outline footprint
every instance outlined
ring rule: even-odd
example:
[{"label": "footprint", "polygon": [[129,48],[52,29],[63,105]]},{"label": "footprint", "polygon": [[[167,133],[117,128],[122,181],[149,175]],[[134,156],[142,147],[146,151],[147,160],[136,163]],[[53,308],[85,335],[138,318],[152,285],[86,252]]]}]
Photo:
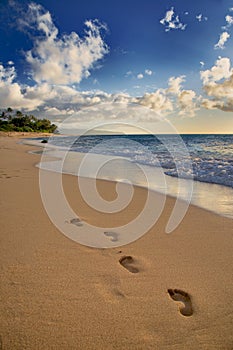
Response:
[{"label": "footprint", "polygon": [[110,231],[105,231],[104,234],[105,236],[110,237],[112,242],[114,242],[118,241],[118,233]]},{"label": "footprint", "polygon": [[130,272],[133,273],[137,273],[139,272],[138,268],[134,266],[134,262],[135,262],[132,256],[124,256],[120,258],[119,263]]},{"label": "footprint", "polygon": [[83,225],[82,221],[78,218],[74,218],[72,219],[68,220],[70,221],[64,221],[67,223],[72,224],[76,226],[83,226]]},{"label": "footprint", "polygon": [[121,300],[125,298],[125,294],[121,291],[120,285],[120,281],[115,277],[111,275],[104,275],[104,277],[100,277],[99,276],[98,281],[94,282],[94,286],[99,295],[103,297],[106,303],[107,302],[113,304],[119,303]]},{"label": "footprint", "polygon": [[180,307],[180,313],[184,316],[191,316],[193,313],[191,299],[188,293],[178,289],[168,289],[168,292],[170,296],[174,301],[181,302],[184,304],[184,307]]},{"label": "footprint", "polygon": [[113,294],[114,294],[118,297],[125,298],[125,294],[118,289],[119,288],[114,288],[113,290]]}]

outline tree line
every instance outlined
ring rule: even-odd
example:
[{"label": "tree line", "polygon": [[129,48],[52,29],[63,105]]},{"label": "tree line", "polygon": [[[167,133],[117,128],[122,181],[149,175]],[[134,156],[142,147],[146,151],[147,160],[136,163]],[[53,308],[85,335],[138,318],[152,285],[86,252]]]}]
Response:
[{"label": "tree line", "polygon": [[10,131],[25,132],[32,132],[53,133],[57,129],[56,125],[51,123],[50,120],[46,119],[39,119],[32,115],[23,114],[20,110],[14,111],[12,108],[8,107],[8,108],[4,110],[0,110],[0,131],[4,131],[8,132]]}]

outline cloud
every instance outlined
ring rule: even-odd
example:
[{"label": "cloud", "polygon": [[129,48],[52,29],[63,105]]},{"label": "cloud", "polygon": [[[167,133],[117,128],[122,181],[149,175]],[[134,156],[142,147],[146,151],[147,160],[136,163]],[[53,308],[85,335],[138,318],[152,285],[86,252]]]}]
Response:
[{"label": "cloud", "polygon": [[93,81],[93,85],[99,85],[99,83],[98,79],[95,78]]},{"label": "cloud", "polygon": [[208,19],[208,18],[204,16],[203,18],[203,14],[200,14],[196,16],[196,19],[200,22],[204,21],[203,20],[207,21]]},{"label": "cloud", "polygon": [[2,83],[11,84],[15,78],[16,76],[15,68],[14,67],[4,68],[4,67],[1,63],[0,66],[0,80]]},{"label": "cloud", "polygon": [[15,82],[16,74],[15,67],[13,66],[6,68],[0,64],[0,104],[2,108],[6,108],[10,106],[14,108],[24,108],[28,110],[34,109],[43,104],[43,102],[36,96],[31,99],[24,95],[22,87],[17,83]]},{"label": "cloud", "polygon": [[139,80],[144,78],[146,76],[144,75],[151,76],[153,73],[153,71],[149,69],[145,69],[144,72],[139,73],[135,75],[136,74],[131,71],[131,70],[127,72],[126,72],[125,76],[126,78],[131,77],[139,79]]},{"label": "cloud", "polygon": [[217,49],[224,49],[225,47],[224,45],[228,39],[229,37],[230,39],[230,34],[228,32],[224,32],[222,33],[221,34],[219,40],[217,44],[215,44],[214,48]]},{"label": "cloud", "polygon": [[[226,111],[233,111],[233,71],[229,58],[219,58],[210,69],[202,70],[200,74],[205,95],[201,100],[193,90],[184,89],[185,75],[169,78],[167,88],[155,88],[155,91],[146,93],[136,98],[124,93],[109,94],[101,90],[85,91],[76,91],[76,84],[89,75],[98,60],[103,58],[108,49],[102,37],[102,31],[107,29],[96,20],[85,22],[86,29],[83,38],[73,32],[62,36],[54,24],[50,13],[37,4],[30,4],[28,13],[21,23],[24,27],[37,32],[37,36],[33,36],[34,40],[33,48],[26,53],[26,58],[31,68],[31,76],[35,82],[34,86],[18,83],[14,63],[9,60],[7,66],[0,65],[0,105],[4,108],[9,107],[28,110],[39,116],[45,116],[57,120],[71,116],[81,115],[86,119],[95,120],[96,115],[102,120],[109,117],[105,109],[105,115],[101,115],[102,106],[107,104],[112,119],[123,118],[123,111],[129,111],[129,118],[139,118],[138,111],[147,110],[151,111],[149,117],[144,114],[140,116],[141,120],[152,120],[156,113],[162,117],[172,114],[189,117],[194,116],[201,103],[202,107],[208,109],[217,108]],[[179,18],[175,15],[174,8],[170,9],[161,22],[167,30],[176,29],[181,29]],[[126,72],[126,76],[141,79],[153,74],[152,70],[146,69],[137,75],[131,71]],[[88,110],[93,112],[92,116],[87,115]],[[230,25],[231,21],[230,16],[226,21]],[[200,61],[201,66],[204,67],[204,62]]]},{"label": "cloud", "polygon": [[182,86],[181,84],[185,81],[185,77],[183,74],[182,76],[176,77],[170,77],[168,82],[169,88],[167,89],[167,93],[175,94],[176,95],[180,94]]},{"label": "cloud", "polygon": [[[100,90],[88,91],[77,91],[75,87],[64,85],[53,85],[46,82],[37,84],[33,86],[21,85],[15,82],[16,76],[15,67],[4,68],[1,64],[0,69],[0,103],[3,108],[9,107],[32,111],[36,115],[40,116],[42,115],[54,121],[58,121],[71,115],[75,115],[81,110],[85,111],[87,107],[97,111],[101,108],[102,105],[107,103],[111,108],[112,118],[113,118],[115,106],[121,106],[126,112],[132,104],[144,106],[153,111],[162,117],[175,112],[182,116],[193,116],[195,109],[195,93],[191,90],[183,90],[182,85],[185,79],[185,76],[175,77],[171,77],[168,82],[168,89],[157,89],[152,93],[146,93],[144,96],[136,98],[124,93],[109,94]],[[88,114],[85,119],[89,119]],[[143,120],[143,114],[140,118]],[[93,115],[97,115],[96,111]],[[151,113],[151,117],[155,114]]]},{"label": "cloud", "polygon": [[227,25],[231,26],[233,23],[233,17],[229,15],[228,14],[225,18],[227,23]]},{"label": "cloud", "polygon": [[192,90],[185,90],[182,88],[182,84],[185,80],[185,76],[181,76],[177,77],[170,77],[168,81],[168,89],[158,89],[152,93],[146,93],[143,97],[137,98],[138,103],[144,106],[146,106],[155,111],[161,116],[165,116],[175,112],[181,116],[192,117],[195,115],[195,111],[198,109],[197,102],[197,98],[196,93]]},{"label": "cloud", "polygon": [[183,116],[187,116],[191,117],[195,116],[195,112],[197,109],[196,100],[195,102],[196,97],[196,93],[192,90],[184,90],[179,94],[178,99],[178,101],[180,109],[179,115]]},{"label": "cloud", "polygon": [[137,100],[141,105],[146,106],[155,111],[160,115],[166,114],[173,111],[173,107],[172,103],[168,97],[167,96],[165,90],[161,89],[159,89],[152,93],[147,93],[142,97]]},{"label": "cloud", "polygon": [[187,25],[188,24],[185,24],[181,23],[178,15],[175,15],[174,7],[171,7],[171,9],[167,11],[164,18],[160,20],[160,23],[165,26],[165,31],[167,32],[171,30],[179,29],[184,31]]},{"label": "cloud", "polygon": [[[229,38],[230,38],[230,34],[228,32],[230,27],[232,26],[233,22],[233,16],[227,15],[226,14],[225,19],[227,24],[226,25],[222,27],[223,32],[220,35],[220,36],[219,40],[217,44],[215,44],[214,48],[217,49],[224,49],[225,47],[224,45]],[[232,10],[230,9],[229,9],[230,11]]]},{"label": "cloud", "polygon": [[59,116],[66,116],[73,115],[75,112],[76,111],[69,108],[61,110],[55,107],[45,107],[45,112],[47,117],[52,116],[58,117]]},{"label": "cloud", "polygon": [[233,16],[227,15],[225,16],[226,24],[226,25],[222,27],[223,30],[227,30],[232,26],[233,22]]},{"label": "cloud", "polygon": [[[113,123],[116,123],[116,129],[118,124],[119,131],[124,131],[126,126],[120,126],[119,123],[129,123],[133,125],[139,125],[136,123],[154,122],[162,120],[155,111],[138,104],[134,103],[129,103],[126,109],[124,104],[117,102],[109,102],[100,104],[97,109],[93,106],[81,110],[75,113],[67,119],[63,125],[59,125],[59,129],[60,129],[64,132],[71,129],[75,130],[83,128],[88,127],[92,128],[94,124],[98,121],[101,130],[106,129],[107,125],[101,127],[101,123],[109,122],[111,131],[113,127]],[[128,131],[135,132],[135,127],[130,127]],[[136,129],[140,130],[139,128]]]},{"label": "cloud", "polygon": [[87,91],[81,92],[72,87],[64,85],[53,85],[45,83],[36,84],[32,86],[26,85],[22,85],[16,82],[15,83],[16,77],[15,67],[13,66],[5,68],[3,65],[0,65],[0,104],[3,109],[9,107],[34,111],[35,113],[42,112],[47,108],[47,110],[55,111],[54,107],[58,110],[64,110],[71,109],[76,110],[88,106],[100,103],[101,102],[110,100],[114,96],[101,91]]},{"label": "cloud", "polygon": [[160,20],[161,25],[162,24],[165,24],[167,21],[167,23],[171,22],[174,15],[174,7],[172,7],[170,11],[169,9],[166,13],[164,18]]},{"label": "cloud", "polygon": [[214,66],[209,70],[201,71],[200,74],[201,79],[205,85],[211,84],[219,81],[223,79],[228,79],[232,74],[230,59],[226,57],[224,58],[220,58],[216,61]]},{"label": "cloud", "polygon": [[151,76],[153,74],[152,70],[148,69],[146,69],[145,72],[146,75]]},{"label": "cloud", "polygon": [[203,81],[203,89],[208,97],[208,99],[204,98],[202,102],[202,106],[207,109],[219,109],[225,111],[233,111],[233,68],[231,67],[231,63],[229,58],[221,58],[216,61],[214,66],[209,70],[201,72],[201,78]]},{"label": "cloud", "polygon": [[173,95],[176,99],[177,100],[173,101],[174,104],[174,108],[178,109],[178,114],[182,116],[194,117],[195,113],[196,109],[197,111],[196,97],[196,93],[192,90],[184,90],[182,86],[182,85],[185,81],[185,77],[183,74],[182,76],[174,77],[170,77],[168,81],[168,86],[169,86],[166,92],[169,96],[169,94]]},{"label": "cloud", "polygon": [[26,60],[30,65],[32,78],[38,83],[47,82],[51,84],[66,84],[79,83],[83,78],[87,78],[90,74],[90,70],[94,68],[95,63],[103,58],[108,52],[108,48],[102,38],[101,32],[107,28],[97,20],[89,21],[84,22],[86,27],[83,39],[75,31],[68,34],[59,35],[58,30],[52,20],[50,13],[44,10],[42,6],[31,2],[26,16],[21,22],[22,27],[36,28],[40,34],[34,40],[34,45],[33,49],[26,52]]},{"label": "cloud", "polygon": [[131,71],[127,71],[125,75],[125,77],[129,77],[133,75],[133,72]]}]

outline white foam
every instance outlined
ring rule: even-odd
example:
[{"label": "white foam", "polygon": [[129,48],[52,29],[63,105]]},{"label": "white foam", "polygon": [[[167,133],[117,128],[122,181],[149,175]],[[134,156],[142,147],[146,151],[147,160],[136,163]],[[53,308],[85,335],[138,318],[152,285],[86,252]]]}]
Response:
[{"label": "white foam", "polygon": [[[178,179],[180,184],[179,191],[179,199],[187,200],[187,189],[190,188],[190,181],[193,181],[193,190],[191,203],[200,207],[229,218],[233,218],[233,189],[229,187],[186,179],[179,179],[175,177],[165,175],[165,185],[160,173],[161,169],[152,166],[141,164],[140,165],[124,157],[115,156],[111,156],[111,162],[109,162],[109,156],[89,153],[90,159],[89,167],[86,167],[85,172],[82,172],[82,176],[90,178],[95,178],[121,182],[129,182],[135,185],[142,186],[161,193],[165,193],[170,196],[177,197],[178,191]],[[74,152],[70,151],[64,162],[60,160],[54,161],[45,161],[38,165],[41,169],[75,175],[77,176],[79,167],[86,153]],[[49,157],[55,157],[59,159],[64,159],[64,151],[58,150],[52,150],[45,153]],[[101,168],[96,177],[95,168],[100,163],[106,163],[107,165]],[[148,184],[144,174],[145,172],[149,174],[152,181]]]}]

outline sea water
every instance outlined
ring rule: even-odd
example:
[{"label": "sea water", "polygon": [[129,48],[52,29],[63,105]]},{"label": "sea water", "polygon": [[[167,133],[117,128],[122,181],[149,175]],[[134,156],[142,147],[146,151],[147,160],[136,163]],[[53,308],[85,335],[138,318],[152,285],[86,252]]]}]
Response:
[{"label": "sea water", "polygon": [[[233,218],[233,135],[84,135],[82,136],[67,136],[51,137],[46,148],[49,156],[54,156],[61,160],[39,164],[42,168],[81,176],[128,182],[177,197],[185,200],[189,199],[191,191],[191,203],[224,216]],[[79,165],[85,165],[81,171]],[[86,157],[85,162],[82,160]]]}]

